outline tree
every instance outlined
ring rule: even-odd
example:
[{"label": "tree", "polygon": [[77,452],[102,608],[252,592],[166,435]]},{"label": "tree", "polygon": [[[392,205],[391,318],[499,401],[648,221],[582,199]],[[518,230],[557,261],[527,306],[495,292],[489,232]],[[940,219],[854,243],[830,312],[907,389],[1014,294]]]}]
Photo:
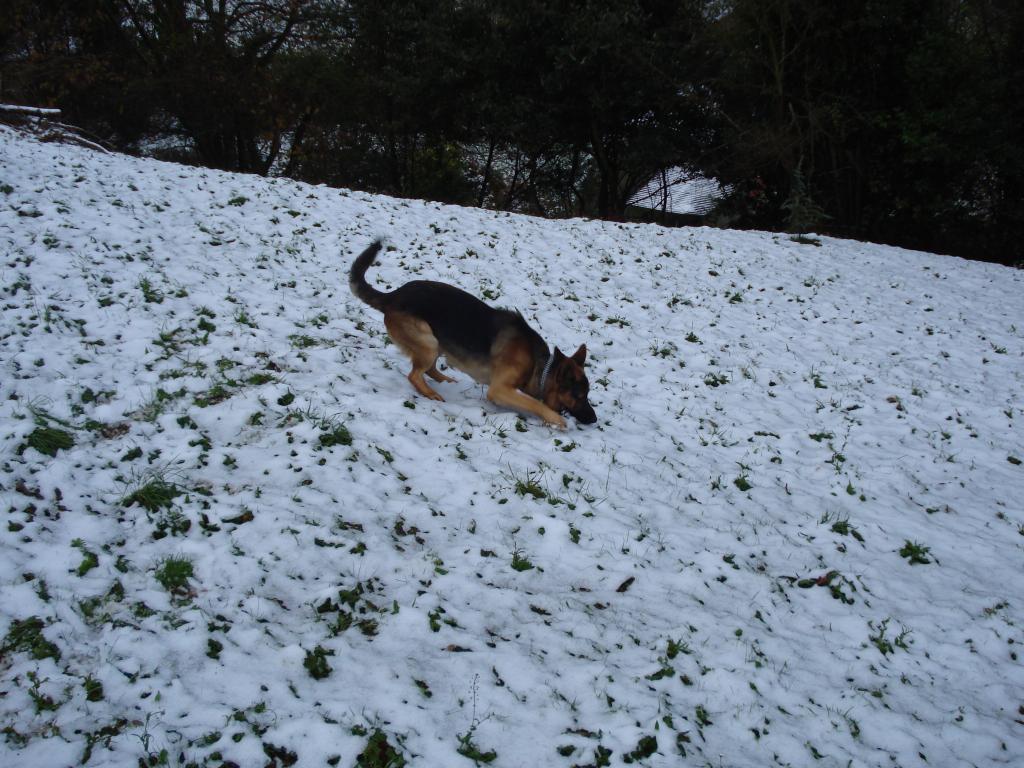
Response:
[{"label": "tree", "polygon": [[300,42],[330,10],[330,5],[312,0],[109,0],[129,37],[133,56],[144,71],[148,85],[161,95],[160,102],[190,140],[204,163],[215,168],[265,173],[278,156],[283,135],[293,115],[284,114],[282,95],[276,91],[272,68],[281,53]]},{"label": "tree", "polygon": [[129,53],[118,25],[106,0],[11,0],[0,20],[0,98],[21,103],[61,108],[66,119],[91,128],[106,138],[129,142],[138,138],[145,130],[151,105],[137,87],[134,74],[126,70],[125,63]]},{"label": "tree", "polygon": [[565,200],[576,198],[582,211],[606,218],[622,218],[629,197],[660,168],[678,161],[692,149],[701,126],[692,96],[699,59],[696,43],[703,22],[700,3],[659,0],[592,0],[582,3],[563,0],[556,2],[496,0],[492,7],[500,38],[506,41],[502,63],[496,69],[510,108],[493,112],[499,117],[508,111],[512,138],[518,147],[533,147],[537,156],[557,148],[565,181],[571,184],[571,195],[560,195]]},{"label": "tree", "polygon": [[1022,67],[1019,56],[1023,13],[1018,4],[1001,0],[856,0],[827,4],[812,0],[726,0],[712,32],[718,54],[712,83],[722,139],[719,151],[705,159],[704,169],[735,188],[741,225],[783,226],[797,205],[804,214],[818,211],[817,226],[828,231],[936,250],[955,250],[993,258],[1018,245],[1024,226],[1022,211]]}]

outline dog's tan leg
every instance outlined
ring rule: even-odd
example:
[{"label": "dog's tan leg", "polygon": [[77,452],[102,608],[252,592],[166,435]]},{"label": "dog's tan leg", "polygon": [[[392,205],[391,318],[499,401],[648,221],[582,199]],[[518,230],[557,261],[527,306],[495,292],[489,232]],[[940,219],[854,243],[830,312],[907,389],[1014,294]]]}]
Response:
[{"label": "dog's tan leg", "polygon": [[509,386],[492,382],[487,393],[487,399],[499,405],[531,413],[543,419],[547,423],[562,428],[566,428],[566,423],[563,417],[541,402]]},{"label": "dog's tan leg", "polygon": [[426,371],[426,375],[438,382],[456,383],[457,379],[450,377],[439,372],[436,367],[436,362],[435,365]]},{"label": "dog's tan leg", "polygon": [[414,388],[422,395],[432,400],[443,401],[442,397],[425,382],[423,375],[435,369],[435,365],[439,352],[439,345],[429,325],[425,321],[403,313],[393,312],[385,314],[384,321],[389,334],[396,344],[411,360],[412,368],[407,377]]}]

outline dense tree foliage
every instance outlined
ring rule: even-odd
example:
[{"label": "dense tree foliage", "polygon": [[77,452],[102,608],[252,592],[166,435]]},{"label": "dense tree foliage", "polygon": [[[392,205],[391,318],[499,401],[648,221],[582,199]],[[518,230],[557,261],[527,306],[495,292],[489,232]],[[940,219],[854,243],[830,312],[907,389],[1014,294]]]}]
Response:
[{"label": "dense tree foliage", "polygon": [[1015,0],[495,0],[9,0],[0,24],[0,100],[63,108],[66,117],[118,147],[239,171],[286,174],[295,178],[394,194],[557,216],[627,217],[631,194],[660,170],[677,165],[721,179],[733,192],[712,218],[722,224],[829,232],[1006,261],[1020,261],[1024,230],[1024,8]]},{"label": "dense tree foliage", "polygon": [[916,246],[995,258],[1020,257],[1023,209],[1020,185],[1024,178],[1024,122],[1022,114],[1024,7],[1009,0],[849,0],[840,4],[809,0],[735,0],[711,32],[717,41],[716,87],[722,119],[722,147],[708,167],[746,196],[736,204],[739,221],[774,226],[799,223],[851,235],[864,235]]}]

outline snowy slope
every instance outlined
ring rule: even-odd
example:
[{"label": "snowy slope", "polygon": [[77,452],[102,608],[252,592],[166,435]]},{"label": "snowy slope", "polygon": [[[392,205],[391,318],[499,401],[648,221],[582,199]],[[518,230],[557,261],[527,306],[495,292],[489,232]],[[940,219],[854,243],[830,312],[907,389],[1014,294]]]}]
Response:
[{"label": "snowy slope", "polygon": [[[7,766],[263,765],[554,766],[887,766],[1020,765],[1024,759],[1024,272],[826,237],[806,244],[775,234],[531,219],[162,164],[28,140],[0,128],[0,292],[0,497],[0,764]],[[586,341],[597,426],[559,431],[492,406],[468,377],[437,386],[447,403],[425,401],[405,381],[406,362],[384,334],[381,316],[349,295],[345,272],[352,257],[380,234],[392,244],[368,276],[383,289],[415,277],[445,280],[522,312],[547,340],[569,352]]]}]

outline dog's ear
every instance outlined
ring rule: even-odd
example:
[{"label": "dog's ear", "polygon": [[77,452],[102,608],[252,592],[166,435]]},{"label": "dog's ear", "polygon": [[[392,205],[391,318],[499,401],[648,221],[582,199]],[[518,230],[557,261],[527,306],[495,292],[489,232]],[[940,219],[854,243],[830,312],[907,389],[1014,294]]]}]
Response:
[{"label": "dog's ear", "polygon": [[587,353],[586,344],[581,344],[577,351],[576,351],[572,357],[573,361],[582,367],[585,363]]},{"label": "dog's ear", "polygon": [[555,346],[552,356],[553,358],[553,365],[556,365],[562,361],[566,356]]}]

